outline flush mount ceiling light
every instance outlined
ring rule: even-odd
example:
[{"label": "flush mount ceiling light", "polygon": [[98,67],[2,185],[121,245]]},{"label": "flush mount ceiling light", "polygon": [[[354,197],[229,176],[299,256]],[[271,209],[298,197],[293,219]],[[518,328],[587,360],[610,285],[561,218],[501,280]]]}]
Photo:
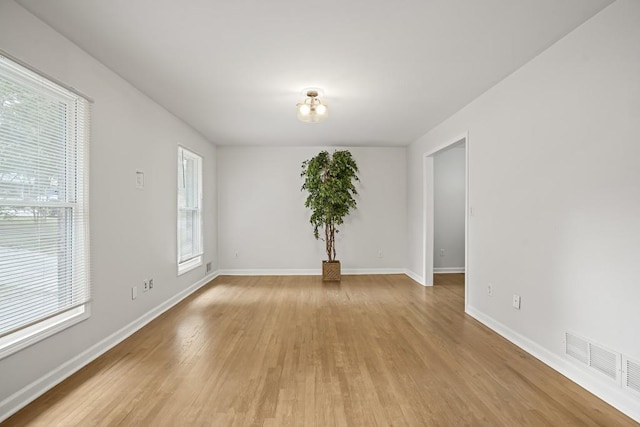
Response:
[{"label": "flush mount ceiling light", "polygon": [[301,102],[296,105],[297,116],[300,121],[307,123],[318,123],[325,120],[328,116],[328,106],[318,99],[318,90],[314,89],[310,89],[305,92],[307,97]]}]

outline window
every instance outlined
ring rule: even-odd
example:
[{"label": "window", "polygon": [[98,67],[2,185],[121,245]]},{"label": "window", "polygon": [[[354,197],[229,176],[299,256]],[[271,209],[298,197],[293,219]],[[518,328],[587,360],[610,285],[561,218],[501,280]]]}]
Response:
[{"label": "window", "polygon": [[88,191],[89,102],[79,95],[0,55],[0,357],[5,356],[88,317],[88,304],[90,297],[89,252]]},{"label": "window", "polygon": [[178,221],[177,225],[178,243],[178,274],[181,274],[198,266],[202,265],[202,175],[202,157],[184,148],[178,147]]}]

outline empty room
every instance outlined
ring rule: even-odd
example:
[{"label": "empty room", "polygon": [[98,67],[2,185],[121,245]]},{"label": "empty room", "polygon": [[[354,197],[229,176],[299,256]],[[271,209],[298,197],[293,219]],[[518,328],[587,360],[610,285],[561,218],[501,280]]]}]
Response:
[{"label": "empty room", "polygon": [[640,421],[640,0],[489,0],[329,1],[115,0],[0,0],[0,425],[19,426],[634,426]]}]

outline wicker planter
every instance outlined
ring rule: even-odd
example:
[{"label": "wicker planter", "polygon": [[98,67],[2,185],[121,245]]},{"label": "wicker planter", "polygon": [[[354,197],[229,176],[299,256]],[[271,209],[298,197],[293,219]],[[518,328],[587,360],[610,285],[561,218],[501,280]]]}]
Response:
[{"label": "wicker planter", "polygon": [[341,281],[341,266],[340,261],[323,261],[322,266],[322,271],[323,281]]}]

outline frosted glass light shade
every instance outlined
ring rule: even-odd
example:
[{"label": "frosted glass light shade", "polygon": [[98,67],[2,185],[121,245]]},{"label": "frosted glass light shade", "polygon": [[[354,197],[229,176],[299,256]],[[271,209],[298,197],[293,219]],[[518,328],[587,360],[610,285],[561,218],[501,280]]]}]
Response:
[{"label": "frosted glass light shade", "polygon": [[320,104],[316,106],[316,111],[318,115],[322,116],[326,116],[327,114],[327,109],[326,105],[322,104]]},{"label": "frosted glass light shade", "polygon": [[307,104],[299,104],[299,106],[298,110],[300,115],[305,116],[309,115],[309,114],[311,111],[311,109],[309,105]]},{"label": "frosted glass light shade", "polygon": [[307,98],[296,106],[297,116],[300,121],[307,123],[318,123],[325,120],[328,116],[328,107],[317,98],[317,92],[310,91]]}]

